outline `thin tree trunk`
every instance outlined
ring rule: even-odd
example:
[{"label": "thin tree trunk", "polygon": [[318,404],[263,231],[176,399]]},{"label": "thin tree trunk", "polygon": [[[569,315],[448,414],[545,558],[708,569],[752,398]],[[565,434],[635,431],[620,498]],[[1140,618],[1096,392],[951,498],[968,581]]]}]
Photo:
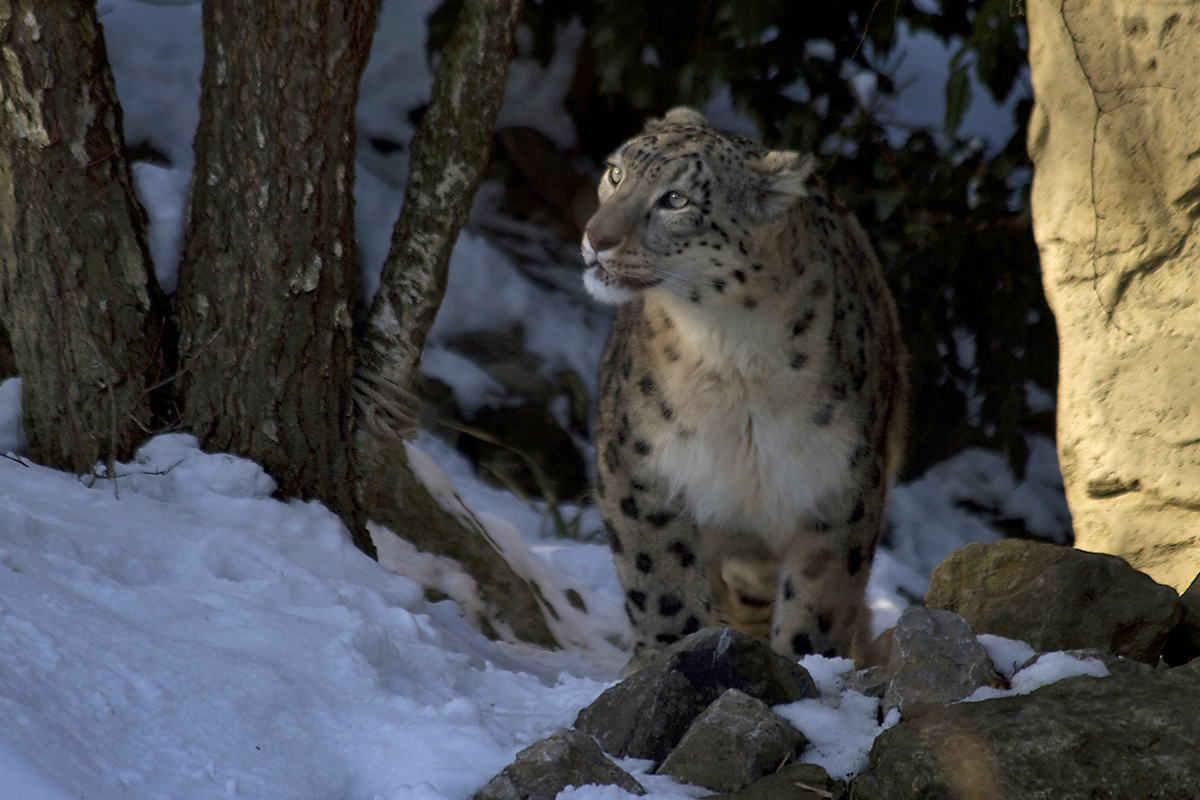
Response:
[{"label": "thin tree trunk", "polygon": [[[404,203],[358,355],[356,398],[360,415],[359,458],[362,471],[361,496],[370,518],[390,528],[420,549],[457,559],[475,580],[487,612],[507,624],[519,639],[549,645],[555,642],[542,613],[535,586],[514,573],[481,525],[439,503],[412,470],[403,441],[415,437],[418,405],[412,393],[423,346],[445,291],[450,253],[468,214],[490,153],[494,125],[503,95],[522,0],[471,0],[465,3],[436,75],[431,102],[412,141],[409,176]],[[474,621],[488,635],[496,635],[488,618]]]},{"label": "thin tree trunk", "polygon": [[145,235],[146,217],[134,195],[129,164],[125,156],[121,113],[93,4],[69,0],[0,0],[0,296],[0,321],[10,334],[14,365],[23,378],[24,423],[30,456],[43,464],[86,473],[100,460],[125,459],[154,426],[147,384],[159,380],[162,307],[149,258]]},{"label": "thin tree trunk", "polygon": [[403,436],[412,436],[416,412],[410,397],[407,405],[396,404],[413,386],[426,338],[445,292],[451,250],[467,217],[490,155],[494,125],[501,103],[512,52],[513,36],[524,0],[472,0],[464,4],[454,35],[446,48],[435,79],[432,99],[411,142],[410,168],[404,204],[395,228],[360,353],[359,385],[380,393],[359,392],[359,404],[370,427]]},{"label": "thin tree trunk", "polygon": [[13,354],[11,340],[5,327],[2,321],[4,315],[0,315],[0,381],[18,374]]},{"label": "thin tree trunk", "polygon": [[362,548],[373,553],[353,492],[351,304],[356,295],[357,273],[353,210],[354,166],[354,117],[360,75],[368,56],[377,7],[377,0],[263,0],[251,3],[206,0],[203,11],[205,58],[191,207],[179,285],[180,351],[185,377],[183,424],[198,435],[206,449],[236,453],[259,462],[276,481],[282,496],[318,499],[344,517]]}]

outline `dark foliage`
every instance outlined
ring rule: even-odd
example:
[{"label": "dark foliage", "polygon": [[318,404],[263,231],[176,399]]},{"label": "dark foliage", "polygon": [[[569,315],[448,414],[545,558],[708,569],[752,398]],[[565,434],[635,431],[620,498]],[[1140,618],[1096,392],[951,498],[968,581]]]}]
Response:
[{"label": "dark foliage", "polygon": [[[1023,474],[1026,432],[1053,433],[1053,414],[1032,414],[1025,399],[1027,381],[1053,393],[1057,374],[1057,345],[1053,319],[1043,295],[1029,209],[1028,181],[1031,169],[1024,142],[1031,101],[1016,103],[1016,132],[999,151],[956,135],[975,86],[1001,102],[1023,84],[1027,36],[1016,0],[942,0],[940,13],[927,13],[933,2],[798,3],[788,0],[667,0],[548,0],[527,4],[524,21],[532,35],[532,56],[548,61],[556,28],[578,15],[588,31],[568,105],[580,132],[580,151],[597,160],[641,127],[642,121],[680,103],[701,106],[725,85],[736,108],[753,120],[769,145],[818,153],[823,174],[858,215],[880,254],[898,302],[913,363],[915,392],[906,477],[968,445],[984,445],[1005,451],[1017,475]],[[934,34],[952,48],[944,125],[940,130],[900,131],[884,122],[886,100],[897,92],[890,74],[901,28]],[[450,2],[431,21],[431,50],[437,50],[441,19],[454,18]],[[866,106],[851,80],[865,76],[877,86]]]}]

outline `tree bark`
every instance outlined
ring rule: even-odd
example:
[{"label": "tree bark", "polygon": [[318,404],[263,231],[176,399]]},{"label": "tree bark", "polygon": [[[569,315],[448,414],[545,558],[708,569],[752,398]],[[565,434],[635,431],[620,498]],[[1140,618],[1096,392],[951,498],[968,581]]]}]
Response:
[{"label": "tree bark", "polygon": [[80,473],[92,470],[97,461],[125,459],[154,426],[148,384],[158,382],[163,309],[147,251],[145,215],[134,195],[129,164],[125,156],[121,113],[93,4],[69,0],[0,0],[0,321],[9,333],[16,370],[22,375],[24,420],[30,458],[47,465]]},{"label": "tree bark", "polygon": [[[390,528],[420,549],[457,559],[475,580],[488,612],[508,623],[517,638],[541,644],[554,645],[533,583],[516,575],[483,528],[441,506],[410,467],[403,440],[415,438],[418,403],[412,393],[423,345],[445,292],[450,255],[470,208],[490,154],[495,120],[500,107],[522,0],[473,0],[464,4],[453,36],[445,50],[435,78],[432,99],[411,144],[410,171],[404,203],[358,353],[355,385],[360,424],[358,451],[362,471],[361,496],[370,518]],[[474,621],[488,635],[496,635],[486,619]]]},{"label": "tree bark", "polygon": [[0,314],[0,381],[18,374],[12,349],[11,340],[6,329],[3,324],[3,314]]},{"label": "tree bark", "polygon": [[411,143],[410,169],[404,204],[394,230],[391,247],[383,268],[380,288],[375,297],[360,353],[359,385],[379,393],[359,392],[359,406],[369,426],[400,435],[414,435],[415,408],[409,392],[414,384],[425,340],[444,295],[451,252],[468,214],[491,152],[494,123],[500,107],[512,52],[512,40],[524,0],[474,0],[464,3],[454,34],[445,51],[435,79],[431,100]]},{"label": "tree bark", "polygon": [[1030,0],[1028,7],[1032,76],[1037,102],[1029,128],[1029,148],[1035,167],[1032,198],[1034,223],[1046,291],[1059,328],[1060,359],[1058,447],[1079,548],[1117,554],[1158,580],[1182,591],[1200,571],[1200,283],[1200,35],[1198,6],[1129,0]]},{"label": "tree bark", "polygon": [[353,491],[351,305],[358,291],[353,209],[354,167],[354,117],[359,79],[369,53],[377,0],[264,0],[252,3],[206,0],[203,11],[205,50],[200,121],[195,140],[196,165],[179,287],[180,353],[185,375],[183,423],[211,450],[235,453],[259,462],[277,482],[281,496],[319,499],[345,519],[360,546],[373,553]]}]

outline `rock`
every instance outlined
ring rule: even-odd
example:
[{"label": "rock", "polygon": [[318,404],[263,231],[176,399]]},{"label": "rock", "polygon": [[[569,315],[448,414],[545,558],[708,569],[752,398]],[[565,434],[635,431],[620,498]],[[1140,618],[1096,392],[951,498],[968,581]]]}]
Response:
[{"label": "rock", "polygon": [[1174,629],[1181,613],[1175,590],[1158,584],[1117,557],[1029,541],[1005,540],[988,544],[974,543],[957,550],[934,571],[926,598],[927,606],[953,611],[964,617],[976,634],[987,633],[1025,641],[1038,651],[1096,648],[1154,665],[1170,632]]},{"label": "rock", "polygon": [[846,674],[843,678],[843,690],[853,690],[867,697],[883,698],[889,682],[889,676],[886,666],[876,666]]},{"label": "rock", "polygon": [[742,790],[731,794],[711,795],[706,800],[843,800],[847,784],[829,777],[824,768],[815,764],[787,764],[776,772],[761,779]]},{"label": "rock", "polygon": [[679,744],[655,772],[672,776],[682,782],[726,792],[741,789],[775,770],[780,764],[794,756],[808,742],[800,732],[761,701],[735,689],[729,689],[696,718]]},{"label": "rock", "polygon": [[494,403],[475,410],[469,423],[462,422],[455,408],[437,415],[435,430],[444,435],[453,433],[455,446],[475,463],[482,478],[510,489],[515,486],[527,496],[538,496],[554,502],[582,499],[588,492],[587,470],[580,451],[549,409],[550,402],[567,388],[547,380],[542,376],[543,358],[526,350],[524,326],[518,321],[509,321],[494,329],[461,332],[447,338],[444,345],[480,366],[510,392],[497,408]]},{"label": "rock", "polygon": [[631,794],[644,795],[646,790],[629,774],[610,761],[591,737],[577,730],[561,730],[518,753],[515,761],[490,781],[474,796],[474,800],[554,800],[560,791],[569,786],[600,785],[615,785]]},{"label": "rock", "polygon": [[1180,621],[1169,636],[1163,652],[1163,659],[1172,667],[1182,665],[1200,656],[1200,574],[1180,597],[1182,612]]},{"label": "rock", "polygon": [[733,687],[771,706],[819,696],[814,683],[804,668],[772,651],[767,643],[731,629],[711,628],[697,632],[666,649],[645,667],[609,689],[579,713],[574,726],[594,736],[605,751],[619,757],[631,756],[661,762],[682,738],[694,719],[725,691]]},{"label": "rock", "polygon": [[[377,437],[361,437],[356,448],[362,477],[360,499],[368,518],[385,530],[378,538],[397,540],[396,531],[403,532],[405,540],[421,551],[456,560],[475,583],[479,602],[469,600],[465,592],[458,597],[472,625],[489,638],[498,639],[503,635],[546,647],[560,646],[546,622],[547,609],[533,589],[536,581],[515,571],[489,535],[453,491],[444,491],[450,483],[431,460],[411,442]],[[403,559],[394,560],[389,569],[403,571]]]},{"label": "rock", "polygon": [[1121,556],[1162,583],[1181,591],[1200,570],[1200,415],[1195,401],[1200,394],[1200,329],[1195,312],[1200,283],[1195,235],[1200,167],[1197,157],[1196,109],[1200,107],[1200,29],[1192,21],[1192,10],[1145,0],[1099,3],[1032,0],[1026,4],[1035,108],[1029,120],[1028,149],[1035,166],[1031,202],[1045,291],[1060,334],[1057,440],[1077,547]]},{"label": "rock", "polygon": [[963,618],[952,612],[911,605],[901,615],[894,629],[892,651],[887,668],[890,679],[883,700],[884,712],[898,707],[902,717],[907,718],[967,697],[981,686],[1006,687],[1006,682],[996,671],[987,653]]},{"label": "rock", "polygon": [[1107,678],[1074,677],[1042,688],[1030,694],[948,706],[899,723],[876,738],[866,769],[851,782],[849,796],[855,800],[949,798],[1067,800],[1166,798],[1185,800],[1195,797],[1200,781],[1200,666],[1192,666],[1143,674],[1120,673]]},{"label": "rock", "polygon": [[[1083,648],[1063,651],[1067,655],[1080,660],[1095,659],[1103,663],[1110,674],[1125,673],[1144,675],[1152,672],[1154,668],[1144,662],[1132,660],[1093,648]],[[1039,653],[1032,657],[1020,667],[1020,671],[1035,664],[1044,653]]]}]

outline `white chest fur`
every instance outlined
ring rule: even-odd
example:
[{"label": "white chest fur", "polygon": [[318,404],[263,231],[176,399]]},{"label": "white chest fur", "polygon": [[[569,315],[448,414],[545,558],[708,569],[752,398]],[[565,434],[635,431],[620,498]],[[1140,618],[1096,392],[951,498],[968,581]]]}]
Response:
[{"label": "white chest fur", "polygon": [[673,492],[682,496],[698,523],[735,532],[757,532],[772,546],[781,548],[795,533],[802,521],[816,516],[822,499],[846,488],[851,479],[849,457],[856,444],[853,423],[838,416],[824,426],[812,421],[817,410],[829,400],[821,395],[820,371],[826,360],[815,353],[805,370],[790,369],[781,345],[765,326],[762,330],[735,330],[676,315],[678,338],[674,344],[684,355],[673,363],[658,362],[666,399],[676,411],[676,427],[661,429],[651,456],[651,467],[669,480]]}]

